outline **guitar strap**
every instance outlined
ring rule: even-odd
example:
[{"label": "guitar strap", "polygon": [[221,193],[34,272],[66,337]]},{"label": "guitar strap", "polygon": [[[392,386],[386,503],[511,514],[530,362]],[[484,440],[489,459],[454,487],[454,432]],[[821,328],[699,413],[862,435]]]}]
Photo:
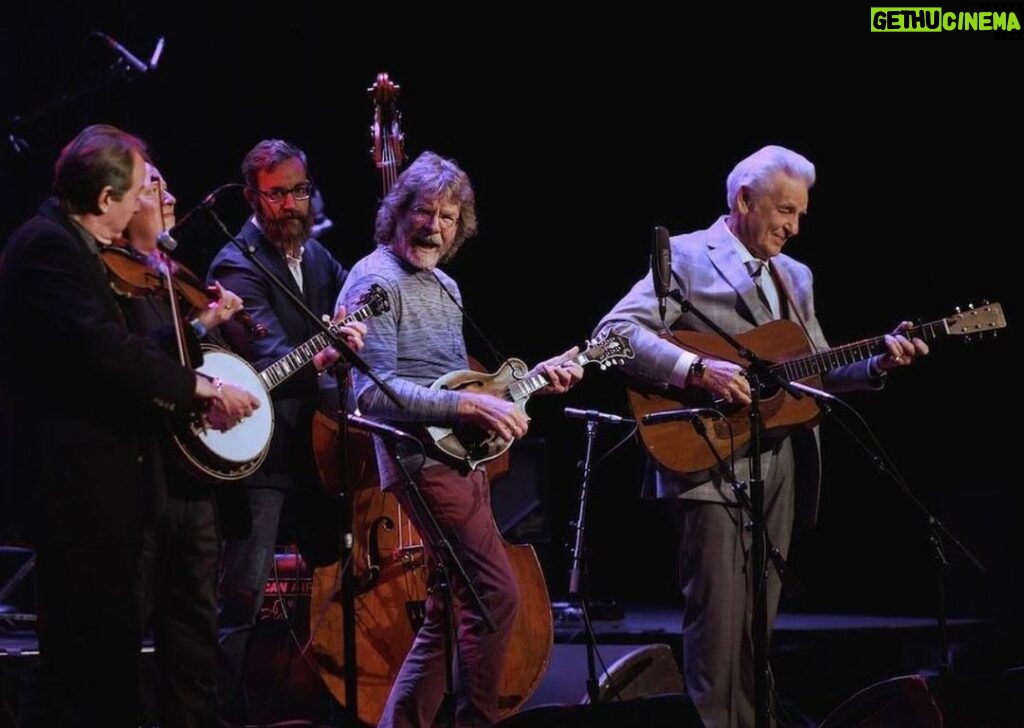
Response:
[{"label": "guitar strap", "polygon": [[441,288],[461,311],[464,318],[469,324],[481,341],[487,346],[495,360],[494,365],[498,366],[509,360],[493,344],[471,317],[468,314],[458,300],[444,284],[435,272],[431,272]]},{"label": "guitar strap", "polygon": [[789,290],[787,285],[783,282],[782,277],[776,272],[776,266],[773,264],[768,267],[777,288],[781,293],[784,300],[784,306],[789,310],[785,313],[791,314],[791,318],[795,319],[800,326],[804,333],[805,337],[814,351],[817,352],[818,348],[810,334],[804,319]]}]

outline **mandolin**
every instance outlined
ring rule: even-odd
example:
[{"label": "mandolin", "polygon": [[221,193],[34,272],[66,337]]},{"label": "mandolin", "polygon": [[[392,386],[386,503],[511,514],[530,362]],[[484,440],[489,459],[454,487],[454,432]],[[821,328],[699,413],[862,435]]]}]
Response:
[{"label": "mandolin", "polygon": [[[638,424],[642,441],[648,453],[663,467],[682,474],[696,473],[714,467],[718,460],[697,430],[704,430],[719,457],[726,459],[749,442],[751,436],[749,416],[750,407],[713,402],[705,390],[694,388],[682,390],[635,382],[628,387],[629,404]],[[770,364],[770,368],[782,381],[796,381],[820,388],[820,375],[833,369],[867,359],[884,351],[884,335],[821,351],[814,352],[800,325],[788,320],[776,320],[736,336],[739,343]],[[950,316],[911,328],[904,335],[930,341],[947,336],[976,337],[1003,328],[1007,325],[1000,304],[995,303],[957,312]],[[811,396],[797,399],[778,387],[760,392],[760,411],[766,434],[782,433],[793,428],[814,426],[820,417],[819,405]],[[703,332],[679,331],[664,335],[679,346],[702,355],[748,365],[731,346],[716,335]],[[645,415],[682,408],[700,408],[705,414],[697,414],[704,426],[692,426],[690,421],[677,420],[653,424],[644,424]]]},{"label": "mandolin", "polygon": [[[343,595],[341,562],[315,569],[312,590],[309,651],[324,684],[339,703],[353,709],[360,721],[376,726],[399,670],[425,617],[430,566],[419,533],[392,493],[381,490],[371,435],[354,426],[348,429],[348,471],[342,475],[335,456],[339,428],[337,421],[318,411],[313,422],[314,452],[321,477],[327,490],[337,494],[344,487],[352,493],[352,560],[346,565],[357,586],[351,611]],[[515,572],[522,599],[505,661],[499,692],[499,716],[504,717],[517,711],[536,690],[549,663],[553,641],[553,616],[545,578],[533,546],[505,542],[505,549]],[[382,175],[382,198],[387,196],[405,159],[396,98],[400,87],[382,72],[369,92],[374,102],[372,159]],[[484,465],[492,484],[509,469],[509,453],[488,460]],[[345,658],[345,618],[354,619],[354,671]]]},{"label": "mandolin", "polygon": [[[483,373],[471,370],[460,370],[444,375],[431,384],[431,388],[480,392],[504,398],[515,403],[523,412],[531,395],[551,382],[543,373],[530,374],[527,365],[518,358],[509,358],[495,373]],[[457,423],[453,425],[428,425],[426,429],[436,448],[466,472],[480,464],[500,456],[510,447],[511,441],[472,423]],[[586,349],[572,359],[580,365],[597,364],[604,369],[635,356],[627,338],[615,333],[610,333],[603,338],[589,343]]]}]

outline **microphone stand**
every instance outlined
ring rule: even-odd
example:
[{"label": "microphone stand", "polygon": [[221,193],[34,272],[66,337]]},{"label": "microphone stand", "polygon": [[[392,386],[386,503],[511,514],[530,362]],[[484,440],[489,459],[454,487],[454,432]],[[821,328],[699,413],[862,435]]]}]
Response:
[{"label": "microphone stand", "polygon": [[346,708],[353,719],[358,722],[358,683],[355,606],[357,587],[354,571],[355,565],[351,560],[355,546],[353,526],[354,518],[354,494],[348,486],[348,460],[347,448],[349,427],[348,416],[348,400],[350,367],[344,357],[334,368],[337,385],[338,399],[336,415],[338,430],[335,447],[335,455],[339,480],[337,497],[340,505],[339,517],[341,525],[339,563],[342,570],[340,587],[342,610],[342,654],[344,667]]},{"label": "microphone stand", "polygon": [[579,611],[584,629],[588,675],[586,682],[586,688],[590,703],[597,704],[600,694],[595,665],[596,639],[590,620],[585,597],[580,587],[582,568],[586,516],[592,463],[593,446],[599,422],[595,419],[586,418],[586,443],[584,459],[582,463],[583,476],[580,489],[578,508],[575,521],[572,525],[575,531],[570,573],[568,598],[571,605],[578,600]]},{"label": "microphone stand", "polygon": [[[358,722],[355,606],[356,584],[350,565],[354,544],[354,535],[352,531],[352,493],[343,484],[339,484],[339,495],[341,506],[341,535],[339,547],[339,563],[342,567],[341,585],[343,616],[343,645],[346,698],[345,710]],[[341,356],[338,376],[347,380],[348,369],[353,365],[373,380],[385,395],[402,410],[405,406],[395,391],[374,372],[365,361],[354,352],[343,339],[335,334],[329,325],[316,316],[296,294],[256,257],[256,248],[245,244],[231,233],[211,205],[201,206],[226,236],[263,274],[268,281],[288,298],[295,307],[324,334]],[[339,479],[346,478],[347,416],[339,416],[339,431],[336,451],[339,464]],[[339,388],[339,405],[342,414],[347,414],[347,388]]]},{"label": "microphone stand", "polygon": [[924,520],[929,532],[928,540],[937,566],[936,599],[936,616],[941,652],[940,678],[947,679],[952,678],[952,667],[950,663],[950,646],[945,595],[945,579],[948,562],[943,536],[954,545],[979,572],[988,575],[988,569],[912,492],[905,481],[895,470],[888,461],[880,447],[873,449],[870,444],[856,434],[833,411],[832,405],[838,403],[852,410],[842,399],[800,383],[793,383],[794,388],[814,398],[823,412],[841,427],[866,455],[877,471],[888,478],[911,503]]},{"label": "microphone stand", "polygon": [[[421,534],[430,546],[430,551],[436,560],[436,587],[441,594],[444,629],[444,650],[446,689],[442,711],[447,717],[447,723],[441,723],[451,728],[457,728],[454,676],[454,650],[453,631],[456,627],[453,618],[451,575],[455,573],[466,587],[471,601],[490,633],[498,630],[489,611],[482,601],[472,581],[405,464],[398,449],[394,447],[393,452],[395,461],[401,470],[405,479],[405,488]],[[411,434],[400,433],[414,443],[422,450],[423,444]],[[380,430],[374,429],[374,433],[381,434]]]},{"label": "microphone stand", "polygon": [[[700,437],[704,440],[716,461],[719,468],[729,482],[734,495],[743,510],[749,514],[753,513],[753,505],[743,485],[739,483],[730,465],[723,459],[709,439],[706,426],[699,416],[694,415],[686,418]],[[767,554],[780,578],[784,582],[788,573],[786,563],[780,551],[773,544],[769,535],[765,531],[764,540]],[[719,416],[718,410],[708,410]]]},{"label": "microphone stand", "polygon": [[16,155],[22,155],[32,148],[27,141],[17,133],[21,128],[58,110],[86,96],[99,91],[121,80],[128,82],[146,74],[135,70],[120,55],[108,68],[107,77],[101,81],[52,98],[25,115],[14,115],[0,131],[10,150]]},{"label": "microphone stand", "polygon": [[746,372],[751,391],[749,417],[751,437],[749,454],[750,462],[750,506],[752,525],[752,576],[754,588],[754,600],[751,630],[753,646],[755,699],[755,728],[770,728],[768,645],[768,630],[766,541],[767,535],[764,519],[764,488],[760,460],[761,452],[762,418],[760,410],[760,389],[763,384],[776,385],[784,389],[797,400],[803,395],[788,383],[778,378],[765,361],[735,339],[693,305],[677,288],[667,294],[679,304],[683,313],[691,312],[709,328],[736,350],[740,358],[747,361]]}]

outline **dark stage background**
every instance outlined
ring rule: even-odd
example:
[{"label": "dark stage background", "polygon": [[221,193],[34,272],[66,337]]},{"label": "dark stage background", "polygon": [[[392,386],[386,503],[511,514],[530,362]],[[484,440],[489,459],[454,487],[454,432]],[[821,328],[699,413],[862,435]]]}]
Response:
[{"label": "dark stage background", "polygon": [[[239,161],[259,138],[283,136],[305,148],[335,227],[324,240],[348,267],[368,251],[380,180],[369,158],[371,106],[366,90],[382,70],[400,85],[406,148],[411,157],[427,148],[458,159],[475,181],[481,230],[448,269],[461,283],[468,310],[500,350],[533,363],[584,341],[599,318],[647,269],[652,225],[678,232],[704,227],[725,211],[724,178],[737,161],[766,142],[791,146],[817,163],[818,178],[802,233],[785,250],[814,268],[820,320],[835,345],[887,332],[903,317],[931,321],[982,298],[1003,303],[1010,324],[999,338],[969,344],[948,337],[915,369],[894,373],[883,393],[848,396],[902,473],[910,489],[990,570],[982,575],[947,541],[946,594],[951,615],[992,617],[1007,636],[1007,660],[1017,659],[1021,536],[1016,439],[1019,379],[1011,348],[1017,325],[1015,277],[1021,241],[1022,156],[1018,103],[1022,42],[953,34],[925,37],[868,35],[859,12],[820,22],[775,8],[718,16],[588,17],[586,24],[520,17],[512,7],[491,8],[489,22],[445,11],[387,19],[335,8],[329,21],[315,2],[257,12],[256,4],[192,6],[109,2],[102,11],[59,3],[17,4],[4,11],[0,73],[0,123],[31,145],[18,155],[7,144],[0,152],[2,238],[44,197],[58,148],[86,123],[109,121],[145,137],[179,201],[179,216],[221,183],[240,180]],[[824,423],[825,488],[819,529],[798,535],[791,560],[804,591],[785,597],[787,610],[935,615],[937,579],[925,520],[837,426]],[[663,510],[638,498],[642,453],[631,441],[599,466],[592,484],[588,538],[592,597],[628,603],[674,603],[673,539]],[[553,598],[564,598],[568,586],[565,541],[579,486],[585,427],[561,416],[564,405],[627,413],[622,378],[590,368],[584,382],[566,397],[531,401],[532,433],[544,439],[540,486],[549,541],[539,544]],[[115,56],[88,32],[106,31],[145,61],[161,35],[167,45],[157,70],[135,80],[110,83],[17,125],[45,105],[101,81]],[[223,240],[214,228],[199,223],[181,235],[180,259],[202,273]],[[217,209],[233,229],[245,220],[240,200],[226,194]],[[596,449],[603,453],[624,433],[600,430]],[[474,353],[493,369],[482,346]]]}]

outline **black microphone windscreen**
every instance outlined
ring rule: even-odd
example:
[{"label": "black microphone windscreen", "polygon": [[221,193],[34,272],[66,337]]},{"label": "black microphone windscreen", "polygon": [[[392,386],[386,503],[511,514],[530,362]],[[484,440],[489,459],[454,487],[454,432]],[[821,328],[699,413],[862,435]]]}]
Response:
[{"label": "black microphone windscreen", "polygon": [[157,236],[157,244],[167,253],[174,252],[178,245],[178,243],[176,239],[172,237],[168,231],[161,231]]},{"label": "black microphone windscreen", "polygon": [[654,230],[651,265],[655,291],[656,295],[660,297],[667,296],[671,288],[671,261],[670,238],[668,229],[663,226],[656,226]]}]

